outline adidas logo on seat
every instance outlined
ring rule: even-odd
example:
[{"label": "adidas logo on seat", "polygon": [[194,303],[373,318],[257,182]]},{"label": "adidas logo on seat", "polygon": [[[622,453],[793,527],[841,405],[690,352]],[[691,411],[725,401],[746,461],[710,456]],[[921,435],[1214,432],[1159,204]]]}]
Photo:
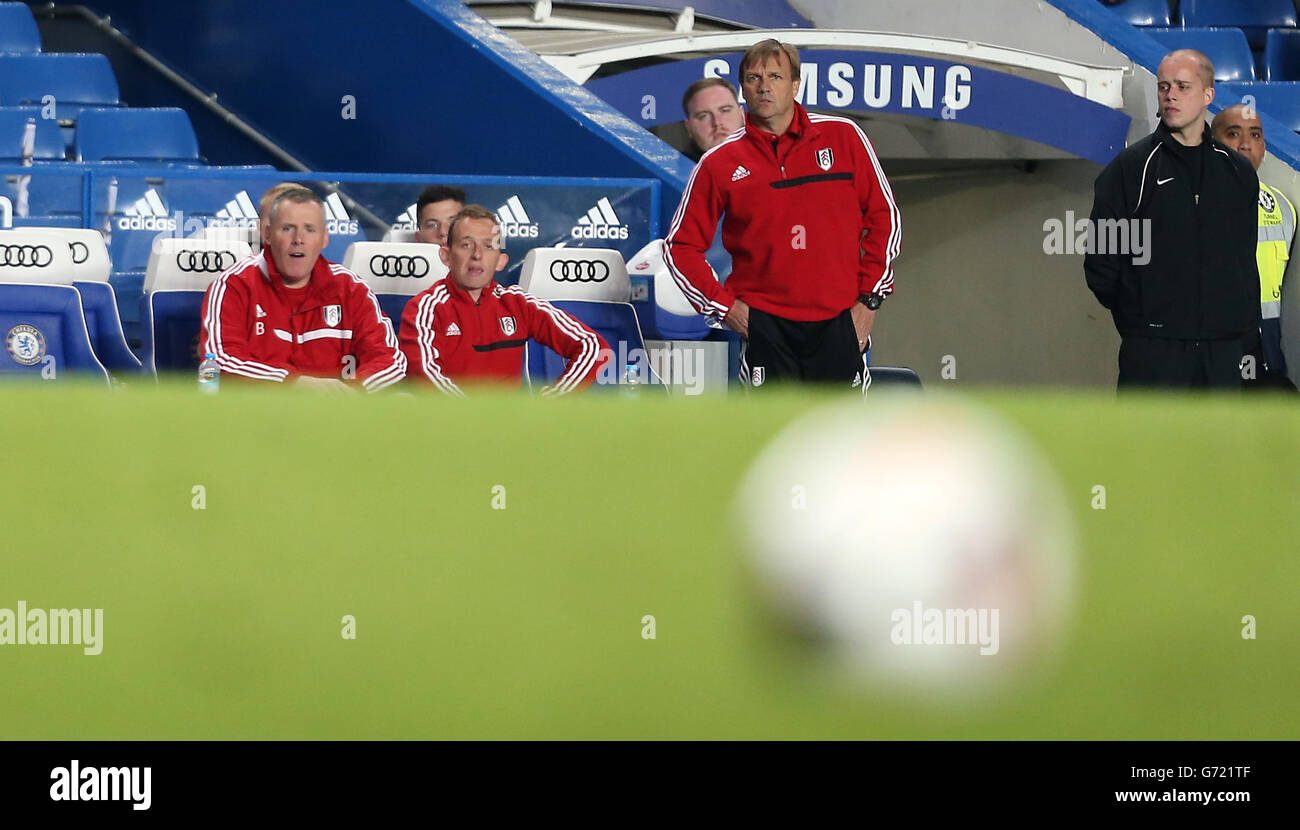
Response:
[{"label": "adidas logo on seat", "polygon": [[461,335],[461,330],[457,323],[453,322],[453,323],[449,325],[444,336]]},{"label": "adidas logo on seat", "polygon": [[207,223],[207,227],[240,228],[252,229],[258,227],[258,211],[246,190],[241,190],[238,194],[216,213],[214,218]]},{"label": "adidas logo on seat", "polygon": [[612,205],[607,197],[602,197],[571,229],[570,236],[575,239],[607,239],[627,240],[629,235],[628,227],[622,223],[614,211]]},{"label": "adidas logo on seat", "polygon": [[537,238],[539,233],[539,225],[531,220],[517,194],[507,199],[505,204],[501,205],[496,211],[497,219],[502,229],[503,234],[507,239],[516,237]]},{"label": "adidas logo on seat", "polygon": [[147,230],[156,231],[160,230],[175,231],[177,226],[175,218],[171,218],[156,189],[150,187],[145,194],[132,205],[123,210],[117,220],[116,227],[120,230]]},{"label": "adidas logo on seat", "polygon": [[418,230],[416,213],[417,203],[411,203],[396,219],[390,227],[393,230],[402,230],[413,231]]},{"label": "adidas logo on seat", "polygon": [[732,174],[731,180],[734,182],[744,178],[750,175],[750,172],[743,165],[739,165]]},{"label": "adidas logo on seat", "polygon": [[360,233],[359,223],[350,217],[340,198],[338,193],[331,193],[324,200],[326,223],[327,230],[330,234],[353,235]]}]

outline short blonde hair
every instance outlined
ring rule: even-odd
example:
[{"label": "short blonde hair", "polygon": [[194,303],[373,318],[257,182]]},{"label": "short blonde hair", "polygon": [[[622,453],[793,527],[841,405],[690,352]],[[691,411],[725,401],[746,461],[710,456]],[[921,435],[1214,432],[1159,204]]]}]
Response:
[{"label": "short blonde hair", "polygon": [[1193,49],[1180,49],[1169,53],[1162,59],[1162,63],[1166,60],[1181,58],[1191,58],[1197,65],[1197,71],[1204,87],[1212,89],[1215,85],[1215,70],[1212,62],[1204,53]]},{"label": "short blonde hair", "polygon": [[[475,204],[470,204],[464,206],[452,219],[448,228],[447,241],[449,246],[453,241],[454,229],[462,219],[486,219],[492,221],[498,235],[501,236],[501,223],[495,214],[481,205]],[[504,248],[504,239],[502,239],[502,248]]]},{"label": "short blonde hair", "polygon": [[260,217],[269,221],[269,212],[273,204],[280,196],[290,192],[301,191],[311,192],[307,187],[295,182],[281,182],[268,189],[260,198],[258,212]]}]

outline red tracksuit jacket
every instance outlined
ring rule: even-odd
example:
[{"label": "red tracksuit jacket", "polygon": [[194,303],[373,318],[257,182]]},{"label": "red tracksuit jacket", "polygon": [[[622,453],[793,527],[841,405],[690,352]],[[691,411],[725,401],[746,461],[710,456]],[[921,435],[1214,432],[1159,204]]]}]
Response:
[{"label": "red tracksuit jacket", "polygon": [[521,385],[525,343],[531,337],[568,359],[568,367],[553,385],[543,388],[542,395],[563,394],[591,384],[612,353],[603,338],[561,310],[515,286],[505,287],[493,281],[483,288],[477,303],[449,278],[444,278],[413,298],[406,304],[400,328],[401,345],[409,364],[408,375],[419,383],[429,383],[449,395],[464,396],[457,383],[489,381]]},{"label": "red tracksuit jacket", "polygon": [[369,391],[376,391],[400,381],[406,373],[406,362],[388,319],[383,315],[373,292],[357,275],[335,263],[319,257],[305,288],[288,290],[282,282],[266,249],[226,269],[208,288],[204,302],[202,337],[204,351],[214,353],[223,374],[256,380],[284,382],[297,375],[355,380]]},{"label": "red tracksuit jacket", "polygon": [[[901,244],[901,221],[893,196],[868,137],[850,119],[809,113],[796,102],[794,119],[788,132],[779,137],[758,128],[747,118],[745,127],[705,154],[691,175],[665,241],[665,260],[677,283],[698,312],[721,320],[738,297],[757,309],[788,319],[804,321],[830,319],[852,305],[860,294],[893,292],[893,265]],[[723,245],[733,258],[733,270],[724,287],[712,276],[705,258],[721,216]]]}]

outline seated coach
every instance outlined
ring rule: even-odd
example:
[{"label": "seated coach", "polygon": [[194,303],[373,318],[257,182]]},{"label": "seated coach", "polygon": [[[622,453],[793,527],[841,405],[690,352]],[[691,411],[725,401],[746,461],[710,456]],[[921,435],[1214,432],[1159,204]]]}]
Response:
[{"label": "seated coach", "polygon": [[491,382],[513,386],[521,385],[525,345],[531,337],[567,358],[567,368],[555,382],[541,391],[544,396],[563,394],[590,385],[611,354],[605,340],[571,316],[515,286],[504,287],[493,279],[507,264],[500,225],[493,213],[478,205],[468,205],[451,221],[447,244],[439,248],[439,256],[448,267],[449,275],[413,298],[406,305],[401,326],[401,347],[408,360],[408,374],[417,384],[428,384],[452,396],[463,396],[462,383]]},{"label": "seated coach", "polygon": [[373,392],[400,381],[406,373],[406,360],[372,290],[355,274],[320,256],[328,241],[323,201],[311,190],[291,189],[277,196],[270,207],[262,250],[227,269],[210,285],[204,298],[202,327],[203,351],[214,354],[224,376],[243,380],[295,384],[341,391],[359,386]]}]

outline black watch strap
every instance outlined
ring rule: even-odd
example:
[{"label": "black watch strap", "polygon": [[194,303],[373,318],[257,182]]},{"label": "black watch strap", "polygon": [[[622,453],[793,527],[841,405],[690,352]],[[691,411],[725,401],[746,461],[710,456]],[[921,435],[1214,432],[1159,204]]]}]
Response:
[{"label": "black watch strap", "polygon": [[883,302],[884,296],[878,293],[874,293],[867,294],[861,294],[858,299],[871,310],[877,310]]}]

